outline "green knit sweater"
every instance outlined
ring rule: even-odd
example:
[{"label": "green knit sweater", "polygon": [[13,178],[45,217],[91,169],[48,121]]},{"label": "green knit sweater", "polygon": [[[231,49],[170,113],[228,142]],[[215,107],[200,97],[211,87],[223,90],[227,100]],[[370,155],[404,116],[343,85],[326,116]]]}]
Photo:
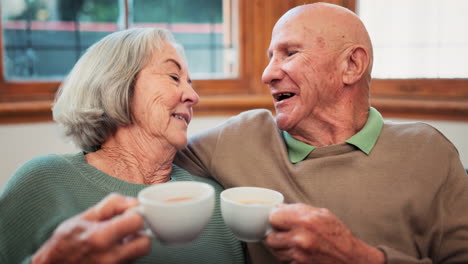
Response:
[{"label": "green knit sweater", "polygon": [[[18,169],[9,181],[0,196],[0,263],[29,263],[30,258],[51,235],[54,230],[60,223],[94,205],[111,192],[116,192],[124,195],[136,197],[138,192],[148,186],[141,184],[133,184],[108,175],[87,163],[83,153],[62,155],[47,155],[33,159]],[[219,201],[219,194],[222,189],[220,185],[211,180],[193,176],[181,168],[174,165],[171,176],[171,181],[201,181],[209,183],[215,188],[217,200],[214,213],[210,223],[200,237],[192,243],[184,247],[176,248],[164,246],[152,239],[152,248],[149,255],[139,259],[136,263],[244,263],[243,249],[240,243],[225,226],[220,212]]]},{"label": "green knit sweater", "polygon": [[[304,203],[317,207],[327,208],[346,224],[358,238],[373,246],[378,247],[384,252],[388,264],[425,263],[468,263],[468,178],[461,163],[457,150],[441,133],[429,125],[421,123],[398,123],[386,122],[374,147],[368,155],[352,145],[345,143],[317,148],[310,153],[305,160],[292,164],[289,159],[286,145],[271,113],[265,110],[252,110],[231,118],[227,122],[191,138],[187,148],[177,154],[175,162],[196,175],[213,177],[226,188],[237,186],[258,186],[275,189],[284,194],[286,203]],[[262,243],[249,243],[249,253],[254,263],[272,264],[277,262]]]}]

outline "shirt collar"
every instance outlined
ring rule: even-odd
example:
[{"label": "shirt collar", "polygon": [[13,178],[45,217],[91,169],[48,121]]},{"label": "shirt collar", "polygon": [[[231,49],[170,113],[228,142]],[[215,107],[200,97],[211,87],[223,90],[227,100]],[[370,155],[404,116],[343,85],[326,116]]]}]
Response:
[{"label": "shirt collar", "polygon": [[384,123],[383,119],[380,113],[374,108],[370,106],[368,119],[366,123],[362,129],[357,133],[346,141],[349,144],[351,144],[357,147],[362,151],[368,155],[372,150],[382,130]]},{"label": "shirt collar", "polygon": [[[347,140],[346,139],[346,143],[353,145],[358,148],[367,155],[371,152],[380,134],[383,127],[384,122],[382,117],[380,113],[374,108],[370,106],[369,112],[368,119],[366,123],[362,129],[357,133]],[[289,158],[292,163],[297,163],[305,159],[316,147],[307,144],[294,138],[288,133],[286,131],[282,131],[284,140],[286,144]]]},{"label": "shirt collar", "polygon": [[297,163],[305,159],[316,147],[310,145],[296,139],[291,136],[288,132],[284,131],[282,131],[283,135],[283,137],[287,146],[288,154],[289,158],[292,163]]}]

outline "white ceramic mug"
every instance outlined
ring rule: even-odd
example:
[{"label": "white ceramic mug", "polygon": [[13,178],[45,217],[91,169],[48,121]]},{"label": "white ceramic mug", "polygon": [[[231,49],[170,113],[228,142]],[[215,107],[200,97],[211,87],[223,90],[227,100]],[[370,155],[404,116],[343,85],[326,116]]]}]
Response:
[{"label": "white ceramic mug", "polygon": [[283,195],[279,192],[270,189],[255,187],[236,187],[234,188],[227,189],[220,193],[222,215],[226,224],[238,239],[247,242],[257,242],[263,240],[267,234],[272,230],[268,220],[271,212],[277,205],[283,203],[284,199]]},{"label": "white ceramic mug", "polygon": [[161,184],[148,187],[139,192],[138,197],[140,205],[134,209],[144,217],[145,223],[152,233],[155,238],[159,240],[162,244],[173,246],[180,246],[189,243],[197,238],[209,222],[211,218],[215,204],[214,189],[212,186],[206,183],[187,181],[180,181]]}]

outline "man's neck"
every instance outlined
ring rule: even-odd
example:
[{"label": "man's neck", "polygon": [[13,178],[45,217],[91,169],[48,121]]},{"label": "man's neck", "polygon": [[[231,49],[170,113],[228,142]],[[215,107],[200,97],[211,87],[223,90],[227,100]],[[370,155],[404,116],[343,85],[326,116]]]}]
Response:
[{"label": "man's neck", "polygon": [[360,110],[354,109],[350,111],[346,109],[335,109],[328,111],[321,111],[312,116],[315,118],[302,123],[300,127],[296,127],[287,132],[296,139],[313,146],[318,147],[343,143],[362,129],[367,122],[369,111],[369,107]]}]

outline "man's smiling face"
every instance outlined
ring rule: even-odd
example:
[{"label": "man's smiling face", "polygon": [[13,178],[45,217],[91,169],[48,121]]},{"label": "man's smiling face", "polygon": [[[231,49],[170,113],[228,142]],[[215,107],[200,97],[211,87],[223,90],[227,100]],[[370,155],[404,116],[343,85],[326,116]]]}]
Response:
[{"label": "man's smiling face", "polygon": [[268,52],[269,64],[265,69],[262,78],[263,82],[269,86],[274,102],[278,127],[282,130],[291,131],[304,129],[308,119],[314,118],[314,114],[333,105],[334,97],[342,83],[337,62],[338,51],[328,43],[328,36],[322,25],[314,26],[320,23],[320,18],[310,18],[302,14],[293,14],[281,18],[273,29],[272,38]]}]

